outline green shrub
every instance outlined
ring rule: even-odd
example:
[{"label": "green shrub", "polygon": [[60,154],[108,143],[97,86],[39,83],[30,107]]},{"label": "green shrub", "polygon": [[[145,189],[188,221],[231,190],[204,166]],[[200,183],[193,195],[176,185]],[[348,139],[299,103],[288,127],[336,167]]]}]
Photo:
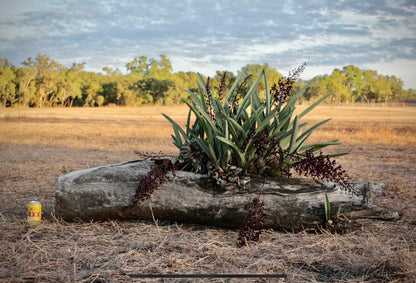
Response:
[{"label": "green shrub", "polygon": [[[202,172],[206,171],[220,183],[225,184],[234,182],[240,185],[246,183],[248,178],[252,176],[291,177],[291,169],[295,169],[298,173],[318,179],[326,179],[346,185],[348,177],[345,172],[328,156],[322,154],[321,149],[328,146],[340,144],[337,140],[320,143],[306,144],[313,131],[331,119],[327,119],[308,128],[308,123],[302,123],[301,119],[319,104],[331,95],[329,94],[319,99],[298,115],[294,115],[296,104],[303,91],[292,92],[295,81],[303,70],[306,64],[302,64],[286,78],[282,78],[270,87],[268,83],[265,67],[254,81],[244,70],[239,74],[234,83],[226,94],[222,82],[218,88],[218,93],[212,94],[209,77],[206,82],[199,75],[198,88],[198,94],[188,91],[191,100],[183,100],[189,107],[188,119],[184,129],[169,117],[163,114],[172,124],[174,129],[173,142],[180,150],[179,158],[182,162],[189,160],[194,170]],[[265,93],[261,96],[257,90],[262,79],[265,85]],[[191,125],[191,115],[196,117]]]},{"label": "green shrub", "polygon": [[[206,81],[199,75],[198,94],[188,91],[191,100],[183,100],[189,107],[188,117],[184,129],[167,115],[163,114],[172,124],[174,129],[173,142],[181,151],[175,163],[170,160],[164,160],[162,164],[157,165],[140,181],[135,197],[138,202],[147,199],[158,186],[169,180],[169,172],[175,173],[176,169],[207,173],[219,184],[226,188],[237,186],[241,189],[253,177],[259,176],[270,177],[290,177],[292,168],[298,173],[312,178],[335,181],[346,189],[350,189],[348,174],[328,155],[324,155],[321,150],[327,146],[340,144],[337,140],[327,142],[307,144],[308,139],[314,130],[330,120],[328,119],[309,127],[307,123],[302,123],[301,119],[330,95],[327,95],[319,99],[298,115],[294,115],[296,103],[304,90],[292,91],[297,78],[304,68],[305,63],[292,72],[287,78],[280,78],[278,82],[269,87],[265,66],[255,81],[244,71],[240,73],[231,88],[225,94],[225,73],[216,94],[212,94],[209,77]],[[250,241],[259,241],[264,221],[264,204],[261,199],[263,185],[258,191],[258,197],[245,205],[246,214],[240,227],[237,246],[242,247]],[[257,89],[263,79],[265,86],[265,93],[261,96]],[[326,197],[325,210],[327,220],[330,212],[329,201]],[[194,114],[195,120],[191,119]]]}]

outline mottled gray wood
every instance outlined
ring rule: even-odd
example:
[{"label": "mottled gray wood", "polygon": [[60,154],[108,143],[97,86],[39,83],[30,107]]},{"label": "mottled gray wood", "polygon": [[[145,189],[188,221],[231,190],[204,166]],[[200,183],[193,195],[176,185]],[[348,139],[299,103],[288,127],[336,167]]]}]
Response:
[{"label": "mottled gray wood", "polygon": [[205,175],[181,171],[177,171],[173,181],[169,181],[155,191],[148,200],[134,204],[134,196],[140,180],[154,166],[154,162],[141,160],[76,171],[63,175],[58,179],[55,195],[55,216],[68,221],[79,219],[85,221],[115,219],[156,219],[164,221],[173,221],[235,228],[239,227],[245,214],[244,205],[258,197],[258,191],[263,185],[263,193],[261,199],[264,203],[265,221],[265,228],[271,228],[279,230],[297,230],[325,223],[324,204],[326,193],[331,203],[331,210],[334,215],[340,205],[342,213],[351,218],[368,218],[397,219],[399,214],[389,212],[374,206],[372,202],[374,196],[381,194],[385,185],[365,182],[354,183],[354,187],[363,193],[356,195],[346,192],[332,183],[316,182],[306,179],[288,179],[278,180],[270,178],[253,180],[243,190],[225,191],[214,186]]}]

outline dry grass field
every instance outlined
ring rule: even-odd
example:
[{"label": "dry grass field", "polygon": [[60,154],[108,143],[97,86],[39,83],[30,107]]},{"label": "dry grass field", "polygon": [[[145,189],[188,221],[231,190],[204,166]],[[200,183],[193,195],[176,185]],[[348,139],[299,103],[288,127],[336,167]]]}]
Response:
[{"label": "dry grass field", "polygon": [[[151,273],[213,274],[217,273],[274,273],[287,275],[286,279],[247,279],[247,282],[323,282],[416,282],[416,108],[363,107],[359,106],[340,107],[320,106],[304,118],[312,123],[328,118],[334,119],[312,134],[312,141],[324,141],[338,138],[344,144],[331,148],[328,152],[351,152],[337,160],[349,173],[354,181],[367,181],[387,184],[385,193],[377,199],[377,204],[400,213],[402,217],[399,221],[363,220],[361,231],[340,235],[327,233],[282,233],[268,230],[263,233],[261,242],[240,249],[236,247],[237,231],[178,223],[154,223],[142,221],[111,221],[96,223],[68,223],[56,219],[53,212],[54,192],[57,179],[64,172],[138,159],[137,151],[176,155],[178,150],[171,143],[171,126],[159,113],[165,113],[177,121],[185,123],[187,107],[176,107],[98,108],[0,109],[0,282],[118,282],[143,281],[143,279],[131,278],[130,274]],[[43,223],[37,227],[28,227],[25,222],[27,202],[39,199],[43,205]],[[146,279],[151,282],[204,282],[197,279]],[[242,279],[214,279],[209,282],[240,282]]]}]

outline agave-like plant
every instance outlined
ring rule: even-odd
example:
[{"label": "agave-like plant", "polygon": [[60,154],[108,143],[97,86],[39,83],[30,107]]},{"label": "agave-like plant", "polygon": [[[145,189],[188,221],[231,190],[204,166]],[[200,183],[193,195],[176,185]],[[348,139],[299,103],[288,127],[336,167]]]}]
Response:
[{"label": "agave-like plant", "polygon": [[[329,119],[320,122],[310,127],[300,121],[305,115],[331,95],[329,94],[317,100],[298,115],[294,115],[297,101],[303,93],[303,89],[292,94],[293,86],[298,76],[303,70],[306,64],[302,64],[286,78],[282,78],[270,88],[265,66],[254,82],[245,70],[240,73],[226,95],[217,95],[221,98],[214,98],[209,85],[209,77],[206,82],[199,74],[198,89],[198,94],[188,91],[190,100],[183,100],[189,107],[187,122],[184,129],[167,115],[163,114],[172,124],[174,132],[172,136],[175,146],[182,149],[191,143],[196,143],[199,150],[203,152],[211,163],[211,171],[223,174],[232,169],[239,168],[238,174],[242,176],[262,175],[267,176],[288,176],[290,169],[305,161],[315,157],[323,159],[321,149],[327,146],[340,144],[337,139],[328,142],[307,144],[308,139],[314,130],[326,123]],[[263,79],[265,87],[265,98],[262,99],[257,88]],[[332,166],[338,175],[345,174],[339,167]],[[222,82],[219,92],[224,91]],[[196,119],[191,119],[192,113]],[[342,175],[341,180],[345,179]]]}]

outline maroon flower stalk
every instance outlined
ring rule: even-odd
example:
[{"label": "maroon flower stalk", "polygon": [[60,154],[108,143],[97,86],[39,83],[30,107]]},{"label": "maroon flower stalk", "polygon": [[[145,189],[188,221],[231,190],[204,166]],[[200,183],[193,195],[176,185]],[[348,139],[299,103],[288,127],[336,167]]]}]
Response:
[{"label": "maroon flower stalk", "polygon": [[298,67],[290,72],[289,71],[289,76],[286,78],[283,77],[279,78],[278,84],[275,83],[271,88],[270,92],[272,97],[272,103],[275,107],[276,106],[285,102],[289,96],[292,89],[296,81],[300,75],[304,70],[306,66],[305,62]]},{"label": "maroon flower stalk", "polygon": [[291,91],[293,88],[295,81],[294,79],[280,77],[277,85],[276,82],[271,88],[270,92],[272,97],[272,103],[275,107],[276,106],[285,102],[289,96]]},{"label": "maroon flower stalk", "polygon": [[302,64],[295,69],[289,72],[289,78],[293,80],[294,80],[298,79],[300,75],[304,70],[305,69],[307,64],[305,63],[307,62],[303,62]]},{"label": "maroon flower stalk", "polygon": [[251,202],[245,205],[246,214],[243,219],[243,221],[239,231],[237,242],[237,247],[241,247],[246,245],[250,241],[258,242],[264,226],[264,220],[265,216],[264,211],[264,202],[259,200],[262,194],[264,183],[260,190],[259,196]]},{"label": "maroon flower stalk", "polygon": [[350,192],[352,192],[353,189],[350,182],[350,178],[346,171],[342,169],[340,165],[337,165],[335,160],[331,160],[329,156],[325,155],[321,152],[316,157],[312,148],[305,152],[305,155],[296,162],[294,168],[296,172],[305,176],[309,176],[316,180],[323,180],[332,181],[342,186],[342,187]]},{"label": "maroon flower stalk", "polygon": [[226,75],[228,73],[224,72],[220,82],[218,93],[220,101],[224,95],[225,91]]},{"label": "maroon flower stalk", "polygon": [[234,112],[235,111],[235,107],[237,103],[237,98],[238,100],[239,95],[247,93],[248,89],[248,85],[247,81],[251,78],[251,75],[247,76],[240,82],[230,103],[230,110]]},{"label": "maroon flower stalk", "polygon": [[135,196],[135,202],[140,202],[145,200],[149,198],[153,192],[155,190],[169,179],[169,175],[170,171],[174,176],[176,167],[170,160],[164,159],[161,165],[156,165],[153,169],[149,171],[147,175],[140,180]]}]

